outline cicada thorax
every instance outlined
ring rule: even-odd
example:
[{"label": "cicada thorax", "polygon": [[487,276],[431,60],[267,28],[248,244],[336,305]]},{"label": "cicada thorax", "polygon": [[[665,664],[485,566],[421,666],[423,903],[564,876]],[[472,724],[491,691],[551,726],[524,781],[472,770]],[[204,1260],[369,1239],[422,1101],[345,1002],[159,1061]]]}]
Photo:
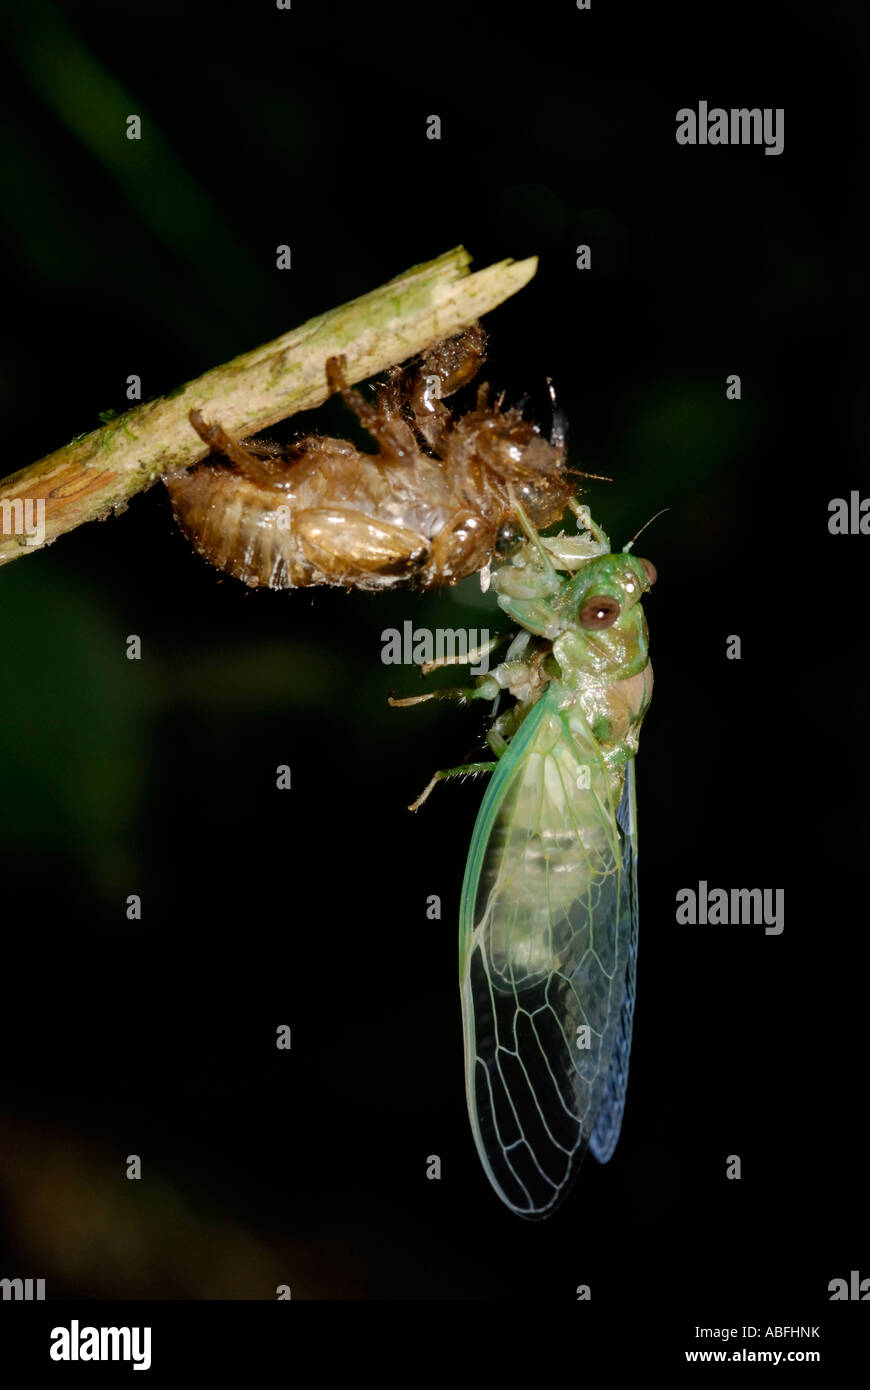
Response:
[{"label": "cicada thorax", "polygon": [[325,584],[376,590],[398,586],[429,588],[452,584],[484,567],[495,551],[501,531],[519,499],[534,524],[541,527],[560,519],[572,490],[564,475],[563,449],[547,443],[517,409],[488,405],[487,388],[481,388],[476,409],[454,419],[441,399],[471,377],[482,360],[484,333],[478,326],[433,347],[416,369],[393,368],[379,392],[376,408],[345,384],[339,360],[327,363],[328,383],[343,394],[379,447],[376,454],[363,453],[347,441],[314,435],[280,450],[254,441],[241,442],[192,411],[192,423],[216,454],[212,460],[166,479],[179,527],[206,560],[254,587],[286,588]]},{"label": "cicada thorax", "polygon": [[591,560],[575,574],[566,578],[552,606],[563,629],[553,641],[552,653],[565,694],[563,703],[572,705],[582,719],[590,737],[600,751],[610,780],[614,808],[621,799],[625,768],[637,753],[641,726],[651,700],[653,680],[647,623],[641,600],[654,581],[655,569],[647,562],[624,552],[604,555]]},{"label": "cicada thorax", "polygon": [[[525,629],[526,642],[515,641],[507,660],[496,670],[497,683],[514,695],[518,703],[498,717],[497,732],[511,738],[551,680],[559,689],[560,709],[574,709],[590,740],[599,750],[610,779],[614,807],[622,794],[625,764],[637,753],[640,728],[651,699],[652,683],[647,622],[640,599],[656,579],[653,565],[627,553],[610,554],[602,531],[587,517],[588,528],[572,548],[566,536],[526,542],[494,572],[492,582],[499,596],[499,606]],[[563,578],[556,572],[555,564],[569,571]],[[580,541],[591,551],[583,557]]]}]

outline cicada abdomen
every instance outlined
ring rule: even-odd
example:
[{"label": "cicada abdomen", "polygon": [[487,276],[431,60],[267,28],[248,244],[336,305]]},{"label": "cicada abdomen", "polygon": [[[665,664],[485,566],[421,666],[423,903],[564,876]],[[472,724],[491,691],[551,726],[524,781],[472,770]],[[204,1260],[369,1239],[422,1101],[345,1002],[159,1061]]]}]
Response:
[{"label": "cicada abdomen", "polygon": [[518,501],[533,524],[542,528],[560,519],[572,492],[564,467],[563,441],[548,442],[516,406],[503,410],[501,399],[490,405],[488,386],[480,386],[475,408],[455,418],[443,401],[475,375],[484,357],[485,331],[478,325],[433,346],[414,366],[391,368],[373,406],[345,382],[342,358],[326,363],[328,385],[342,395],[379,447],[376,454],[363,453],[346,440],[312,435],[284,448],[254,440],[240,441],[192,411],[191,423],[213,452],[212,460],[166,478],[175,516],[183,532],[205,559],[253,587],[288,588],[324,584],[375,590],[404,586],[426,589],[454,583],[487,565]]}]

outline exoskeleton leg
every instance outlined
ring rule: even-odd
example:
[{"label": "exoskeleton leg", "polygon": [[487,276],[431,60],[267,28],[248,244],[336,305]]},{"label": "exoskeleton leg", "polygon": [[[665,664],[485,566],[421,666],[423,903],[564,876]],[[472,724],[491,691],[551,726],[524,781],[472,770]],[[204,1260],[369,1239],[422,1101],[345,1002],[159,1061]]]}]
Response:
[{"label": "exoskeleton leg", "polygon": [[383,414],[366,400],[359,391],[349,385],[345,376],[346,360],[344,356],[329,358],[326,363],[326,375],[330,393],[340,393],[350,409],[354,411],[363,426],[378,443],[381,455],[387,461],[407,462],[417,451],[412,431],[405,421],[391,414]]},{"label": "exoskeleton leg", "polygon": [[479,324],[474,324],[462,333],[438,343],[424,353],[420,364],[413,373],[408,374],[406,384],[411,408],[418,431],[438,456],[445,457],[445,437],[451,426],[450,413],[441,401],[472,379],[485,359],[486,333]]},{"label": "exoskeleton leg", "polygon": [[[190,410],[189,419],[191,424],[204,443],[208,445],[211,451],[227,458],[242,474],[252,482],[272,486],[275,482],[275,466],[263,461],[253,450],[258,446],[245,446],[218,423],[206,424],[199,409]],[[270,446],[261,452],[272,455],[274,450]]]}]

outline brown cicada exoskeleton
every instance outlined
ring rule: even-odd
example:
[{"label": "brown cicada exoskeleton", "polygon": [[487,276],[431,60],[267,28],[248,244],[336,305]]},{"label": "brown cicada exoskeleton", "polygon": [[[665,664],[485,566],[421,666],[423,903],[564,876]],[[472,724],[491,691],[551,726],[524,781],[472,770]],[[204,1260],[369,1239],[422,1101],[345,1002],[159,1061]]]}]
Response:
[{"label": "brown cicada exoskeleton", "polygon": [[284,448],[257,440],[237,441],[218,424],[206,424],[197,410],[191,412],[191,423],[217,457],[166,478],[176,520],[197,551],[212,564],[251,585],[278,589],[324,584],[379,590],[399,586],[427,588],[452,584],[487,565],[507,527],[513,530],[518,502],[530,524],[540,529],[560,520],[573,490],[565,474],[562,432],[549,443],[515,406],[503,411],[501,397],[490,406],[488,385],[479,387],[476,408],[454,419],[443,400],[473,378],[484,358],[486,335],[478,324],[435,345],[411,366],[392,368],[378,388],[376,406],[346,384],[343,358],[330,358],[325,366],[330,391],[339,391],[378,446],[377,454],[362,453],[347,440],[311,435]]}]

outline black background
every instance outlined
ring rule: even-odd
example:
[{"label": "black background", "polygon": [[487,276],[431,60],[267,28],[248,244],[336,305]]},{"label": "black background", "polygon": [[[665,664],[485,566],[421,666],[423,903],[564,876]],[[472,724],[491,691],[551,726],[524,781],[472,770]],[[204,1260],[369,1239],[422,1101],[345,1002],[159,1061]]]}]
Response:
[{"label": "black background", "polygon": [[[0,380],[6,473],[120,410],[132,371],[151,397],[462,242],[479,268],[504,257],[541,256],[532,285],[491,315],[488,377],[545,418],[544,377],[552,376],[570,420],[573,464],[614,478],[585,495],[618,549],[658,508],[669,507],[639,545],[661,575],[647,606],[657,686],[638,756],[642,938],[635,1043],[623,1139],[606,1169],[591,1161],[554,1219],[530,1226],[501,1209],[480,1168],[465,1117],[455,927],[464,859],[482,787],[445,786],[415,818],[404,809],[435,768],[460,760],[483,733],[479,710],[386,708],[387,694],[419,688],[415,672],[380,664],[381,631],[410,617],[419,626],[498,625],[470,580],[458,595],[254,594],[200,562],[175,529],[163,487],[2,571],[0,751],[5,988],[2,1168],[3,1274],[44,1275],[50,1297],[271,1299],[284,1282],[298,1299],[568,1299],[586,1282],[600,1304],[689,1315],[694,1299],[762,1321],[772,1304],[826,1310],[829,1280],[869,1266],[864,1197],[866,538],[828,535],[828,500],[867,490],[867,15],[847,5],[626,10],[599,2],[583,14],[565,0],[510,13],[499,6],[235,6],[54,4],[5,14],[3,181],[4,323]],[[785,151],[676,145],[674,113],[699,102],[785,108]],[[785,929],[677,926],[674,894],[702,879],[715,886],[785,888]],[[333,402],[315,423],[343,433],[348,419]],[[142,114],[142,142],[122,138],[127,113]],[[143,1182],[124,1180],[127,1154],[143,1156]],[[126,921],[126,894],[142,895],[143,921]],[[275,768],[292,766],[293,792],[275,791]],[[275,269],[277,244],[292,245],[293,271]],[[125,660],[127,634],[142,636],[143,661]],[[743,400],[725,400],[725,377],[741,374]],[[275,1051],[275,1026],[292,1027],[292,1051]],[[425,1180],[426,1155],[441,1155],[442,1181]],[[429,113],[441,115],[441,142],[424,138]],[[582,242],[592,245],[592,271],[574,268]],[[742,660],[725,659],[728,635],[741,635]],[[730,1154],[742,1158],[742,1181],[724,1178]],[[439,923],[424,913],[431,893],[444,901]]]}]

